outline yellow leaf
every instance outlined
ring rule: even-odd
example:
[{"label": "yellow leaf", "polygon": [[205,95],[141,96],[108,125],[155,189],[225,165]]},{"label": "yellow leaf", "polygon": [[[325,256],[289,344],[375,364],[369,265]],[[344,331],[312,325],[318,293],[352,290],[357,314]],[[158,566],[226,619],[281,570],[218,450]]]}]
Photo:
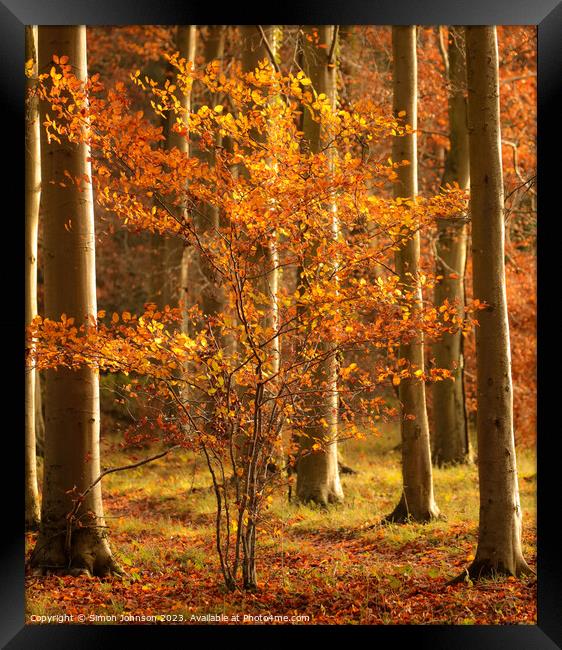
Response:
[{"label": "yellow leaf", "polygon": [[257,90],[252,90],[251,95],[253,101],[257,104],[261,104],[263,100],[261,95],[259,91]]},{"label": "yellow leaf", "polygon": [[398,386],[401,382],[401,380],[399,376],[397,375],[396,374],[393,378],[392,382],[394,386]]}]

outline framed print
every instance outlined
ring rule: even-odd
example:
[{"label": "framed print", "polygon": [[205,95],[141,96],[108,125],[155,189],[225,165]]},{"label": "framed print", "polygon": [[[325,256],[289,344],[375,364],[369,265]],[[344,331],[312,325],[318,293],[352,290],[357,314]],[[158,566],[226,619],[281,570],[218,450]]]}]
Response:
[{"label": "framed print", "polygon": [[180,2],[74,3],[0,2],[3,141],[13,143],[5,155],[6,236],[3,347],[6,370],[7,459],[2,594],[2,643],[5,648],[90,647],[124,641],[200,641],[216,634],[316,635],[319,625],[346,636],[354,625],[377,642],[398,640],[429,648],[562,648],[562,562],[558,548],[557,465],[561,447],[555,428],[556,381],[545,380],[558,324],[548,282],[557,276],[547,244],[555,239],[558,112],[561,98],[561,7],[553,0],[502,2],[304,3],[256,12],[257,25],[246,25],[253,11]]}]

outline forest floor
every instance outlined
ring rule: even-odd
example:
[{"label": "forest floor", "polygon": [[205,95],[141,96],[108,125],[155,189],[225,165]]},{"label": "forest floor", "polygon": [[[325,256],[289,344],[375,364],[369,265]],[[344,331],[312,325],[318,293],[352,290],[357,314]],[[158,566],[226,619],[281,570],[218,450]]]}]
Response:
[{"label": "forest floor", "polygon": [[[257,623],[243,616],[289,616],[289,624],[536,624],[536,578],[491,580],[447,586],[446,581],[464,571],[475,554],[478,519],[477,468],[473,465],[434,470],[436,502],[447,519],[424,525],[379,525],[381,517],[390,512],[399,498],[401,485],[400,456],[396,431],[390,429],[375,440],[342,444],[343,460],[359,473],[342,477],[346,503],[323,510],[288,503],[286,492],[275,496],[259,536],[258,579],[261,588],[255,593],[227,593],[222,584],[214,540],[214,496],[202,461],[183,449],[138,469],[112,474],[104,478],[103,493],[112,546],[126,576],[103,579],[83,577],[27,577],[26,621],[35,623],[42,616],[72,615],[72,620],[104,624],[140,623],[143,616],[163,616],[162,624],[217,622],[208,617],[222,615],[221,623]],[[534,451],[519,450],[518,459],[523,518],[524,555],[531,566],[536,569],[536,468]],[[131,452],[119,452],[105,440],[104,466],[120,465],[132,461]],[[28,553],[34,544],[35,534],[27,535]],[[147,450],[136,453],[136,460],[151,454]]]}]

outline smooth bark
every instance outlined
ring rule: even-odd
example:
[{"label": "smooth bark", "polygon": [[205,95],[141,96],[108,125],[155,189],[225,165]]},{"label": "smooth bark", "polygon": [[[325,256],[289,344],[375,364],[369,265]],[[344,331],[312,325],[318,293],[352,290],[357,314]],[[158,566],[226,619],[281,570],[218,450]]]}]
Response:
[{"label": "smooth bark", "polygon": [[[175,265],[168,257],[170,252],[168,236],[156,232],[146,234],[150,262],[145,270],[146,278],[147,301],[154,302],[161,308],[177,300],[179,281],[179,263],[176,258]],[[162,59],[157,60],[149,60],[142,68],[142,75],[154,80],[160,85],[164,85],[171,66]],[[159,116],[159,124],[162,129],[162,133],[165,139],[160,146],[166,147],[170,131],[170,121],[167,116]],[[158,206],[157,200],[153,205]]]},{"label": "smooth bark", "polygon": [[[323,506],[343,501],[344,495],[340,480],[338,464],[338,415],[339,401],[337,385],[338,370],[336,352],[329,343],[320,343],[318,352],[323,358],[313,370],[313,390],[304,400],[305,416],[308,423],[297,439],[298,447],[296,469],[297,476],[296,494],[298,501],[316,503]],[[337,34],[333,25],[318,26],[304,26],[303,51],[303,66],[305,73],[311,80],[314,91],[318,94],[324,93],[335,107],[337,93],[336,76],[337,66],[329,63],[328,56]],[[321,126],[311,118],[306,110],[303,116],[303,127],[304,137],[312,153],[318,153],[323,145]],[[338,222],[332,205],[326,207],[333,212],[332,228],[333,236],[337,238]],[[318,46],[305,37],[314,31],[318,31]],[[301,277],[297,281],[299,285],[305,280]],[[315,445],[320,448],[312,450]]]},{"label": "smooth bark", "polygon": [[[104,575],[119,570],[112,557],[107,537],[102,501],[101,483],[91,490],[81,504],[75,522],[68,522],[67,515],[73,510],[76,495],[86,490],[100,474],[100,446],[99,373],[95,369],[83,367],[77,370],[61,369],[46,371],[46,418],[43,493],[40,531],[31,562],[37,572],[62,572]],[[43,128],[41,132],[42,198],[44,230],[45,317],[58,321],[62,314],[74,318],[77,326],[97,316],[95,269],[95,241],[92,185],[82,180],[79,187],[73,183],[66,187],[60,186],[65,170],[74,178],[92,177],[87,145],[49,142]],[[39,70],[49,70],[53,54],[67,55],[77,77],[86,80],[86,26],[40,26],[39,31]],[[48,101],[40,103],[41,123],[49,110]]]},{"label": "smooth bark", "polygon": [[522,554],[521,540],[522,514],[519,496],[513,425],[513,393],[511,373],[510,339],[506,296],[504,250],[505,233],[499,95],[497,35],[494,26],[466,27],[470,164],[470,206],[472,225],[473,297],[487,304],[486,308],[478,312],[478,325],[476,331],[477,383],[477,425],[480,514],[477,553],[467,572],[473,578],[499,573],[517,576],[531,572]]},{"label": "smooth bark", "polygon": [[[422,380],[410,378],[401,381],[398,391],[401,408],[401,427],[403,490],[402,496],[395,510],[387,517],[387,521],[400,522],[414,521],[426,522],[438,516],[439,512],[434,499],[429,430],[426,405],[425,385]],[[416,26],[392,26],[393,67],[393,108],[395,115],[405,111],[404,120],[417,130],[417,81]],[[395,137],[393,142],[392,157],[394,161],[408,160],[411,164],[398,168],[398,178],[394,190],[394,196],[414,198],[417,194],[417,138],[415,132],[407,135]],[[420,238],[417,232],[401,248],[395,255],[396,271],[403,286],[415,292],[416,301],[411,307],[412,312],[420,308],[422,299],[421,289],[417,281],[420,252]],[[423,338],[420,333],[418,340],[400,346],[400,357],[416,368],[424,370],[424,349]]]},{"label": "smooth bark", "polygon": [[[278,264],[277,237],[276,231],[272,231],[266,244],[258,245],[255,255],[255,260],[263,270],[261,276],[255,280],[256,290],[264,296],[264,305],[257,305],[264,313],[262,327],[271,328],[276,332],[278,325],[278,304],[277,300],[279,283]],[[265,42],[255,25],[241,26],[241,34],[244,47],[242,54],[242,69],[246,72],[253,72],[258,66],[258,61],[270,60],[269,52]],[[276,335],[267,348],[270,371],[272,375],[278,373],[280,357],[279,339]],[[276,55],[278,45],[277,38],[277,26],[262,25],[262,29],[272,54]],[[256,132],[253,136],[255,140],[264,142],[268,139],[266,133],[261,134]],[[241,173],[246,173],[242,168]]]},{"label": "smooth bark", "polygon": [[[25,39],[26,61],[33,61],[33,67],[27,80],[25,148],[26,167],[25,180],[26,203],[25,208],[26,245],[25,266],[26,291],[25,312],[26,328],[37,314],[37,249],[40,195],[41,191],[40,146],[40,128],[37,98],[33,94],[37,79],[37,27],[29,25],[25,27]],[[27,367],[25,373],[25,521],[26,529],[33,530],[38,528],[40,520],[40,505],[38,489],[36,453],[36,442],[37,410],[36,397],[40,389],[38,373],[33,367]],[[30,341],[28,345],[32,347],[34,342]]]},{"label": "smooth bark", "polygon": [[[260,435],[268,436],[270,432],[261,428],[261,414],[258,415],[258,409],[263,409],[264,395],[275,393],[276,380],[268,381],[266,390],[262,382],[265,376],[277,374],[279,366],[279,339],[275,335],[270,343],[255,355],[256,372],[261,381],[241,398],[246,401],[253,400],[255,412],[253,428],[250,436],[238,432],[234,438],[235,453],[243,473],[242,477],[244,496],[248,510],[248,523],[244,529],[242,570],[244,587],[248,589],[256,589],[257,579],[255,558],[256,546],[256,518],[259,485],[261,481],[256,472],[256,463],[258,456],[258,444],[263,444]],[[264,328],[271,328],[276,332],[278,325],[278,310],[277,299],[278,291],[277,246],[276,232],[274,230],[267,234],[267,240],[257,244],[250,269],[259,269],[262,275],[255,274],[250,283],[253,293],[261,296],[256,306],[263,314],[260,325]],[[269,50],[275,55],[277,45],[276,26],[261,26],[261,32],[257,25],[240,26],[242,46],[241,61],[243,72],[250,73],[257,69],[259,61],[270,60]],[[252,131],[252,139],[266,143],[267,133]],[[239,169],[239,175],[249,177],[249,171],[242,165]]]},{"label": "smooth bark", "polygon": [[[220,280],[204,255],[194,247],[184,249],[183,258],[181,264],[181,278],[182,296],[188,308],[197,304],[206,318],[220,316],[226,306],[226,296]],[[216,236],[220,226],[219,211],[217,207],[209,204],[201,204],[194,209],[192,215],[193,225],[203,246],[208,247]],[[203,40],[205,65],[217,60],[221,62],[224,55],[225,26],[221,25],[211,25],[206,27],[206,36]],[[193,154],[199,157],[203,163],[213,167],[215,159],[215,148],[203,150],[194,148]],[[209,105],[214,106],[217,102],[215,92],[209,98]],[[189,330],[187,320],[184,325],[185,331]],[[220,141],[216,141],[215,146],[220,146]],[[183,147],[188,147],[187,142]]]},{"label": "smooth bark", "polygon": [[[163,267],[162,304],[176,304],[183,294],[190,281],[190,275],[184,271],[185,264],[184,257],[186,250],[181,239],[176,237],[165,237],[160,247],[163,257],[160,261]],[[188,61],[194,62],[196,49],[196,25],[180,25],[177,26],[175,47],[180,57]],[[189,157],[190,148],[188,139],[174,130],[175,114],[170,113],[166,128],[166,148],[171,149],[176,148],[185,155]],[[178,90],[178,97],[184,110],[188,112],[191,110],[191,94],[185,94]],[[180,206],[174,208],[179,219],[186,211]]]},{"label": "smooth bark", "polygon": [[43,386],[44,382],[39,372],[36,372],[35,387],[35,432],[36,454],[37,456],[42,458],[44,455],[45,427],[44,420],[43,397]]},{"label": "smooth bark", "polygon": [[[453,379],[434,383],[433,389],[433,425],[432,438],[434,463],[440,466],[466,462],[469,458],[468,424],[465,403],[463,365],[463,334],[459,331],[445,336],[431,347],[436,367],[451,369]],[[457,183],[462,190],[469,187],[469,163],[466,88],[466,65],[464,47],[464,32],[462,28],[450,27],[449,34],[448,61],[449,65],[449,96],[448,103],[450,146],[446,159],[442,185]],[[464,279],[466,262],[467,232],[466,222],[452,214],[449,218],[439,220],[436,245],[436,275],[443,277],[435,286],[434,296],[435,304],[440,305],[447,299],[452,305],[456,303],[462,308],[465,302]]]}]

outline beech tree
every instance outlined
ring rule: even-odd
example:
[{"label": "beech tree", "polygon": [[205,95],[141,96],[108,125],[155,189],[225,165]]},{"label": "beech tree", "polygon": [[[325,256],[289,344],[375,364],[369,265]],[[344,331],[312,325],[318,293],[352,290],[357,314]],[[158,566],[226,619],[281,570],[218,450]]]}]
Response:
[{"label": "beech tree", "polygon": [[[262,324],[264,328],[271,328],[274,334],[268,347],[271,358],[271,374],[275,376],[279,369],[280,342],[277,332],[279,321],[278,290],[279,286],[279,277],[277,239],[277,233],[274,226],[270,232],[266,242],[255,242],[255,260],[261,268],[258,275],[254,279],[257,296],[262,296],[255,308],[263,313]],[[243,46],[241,61],[242,70],[247,73],[253,74],[256,79],[261,78],[260,72],[265,71],[265,76],[271,77],[276,65],[275,59],[278,42],[278,26],[272,25],[257,26],[253,25],[240,27]],[[255,141],[265,147],[271,123],[267,123],[264,129],[253,129],[252,134]],[[267,163],[275,170],[275,163],[270,159]],[[271,97],[268,103],[275,103],[275,98]],[[246,175],[247,171],[242,166],[241,173]]]},{"label": "beech tree", "polygon": [[[398,395],[402,410],[400,419],[402,448],[403,493],[398,504],[387,520],[395,522],[415,521],[426,522],[438,516],[439,511],[434,499],[429,429],[426,405],[425,386],[422,378],[411,377],[398,382]],[[393,109],[396,116],[401,117],[412,127],[408,134],[393,139],[392,158],[394,162],[408,161],[398,169],[398,178],[394,188],[394,197],[415,200],[417,193],[417,154],[416,150],[417,108],[417,79],[416,26],[392,26],[393,77]],[[404,291],[410,291],[415,297],[410,310],[420,310],[422,299],[419,277],[420,237],[417,231],[400,249],[395,256],[396,271]],[[423,372],[424,366],[423,334],[415,334],[417,340],[400,345],[400,357]]]},{"label": "beech tree", "polygon": [[[25,30],[26,66],[27,83],[25,148],[26,164],[25,186],[26,196],[25,222],[26,232],[26,250],[25,263],[26,295],[25,312],[26,326],[30,325],[37,312],[37,245],[41,183],[40,154],[40,129],[37,97],[34,94],[37,77],[37,27],[28,25]],[[40,516],[40,508],[37,479],[36,452],[36,397],[40,397],[39,377],[33,367],[27,367],[25,378],[25,509],[26,529],[35,529],[39,526]],[[27,344],[33,347],[33,340]]]},{"label": "beech tree", "polygon": [[[342,501],[344,497],[339,475],[337,442],[339,402],[337,386],[338,376],[338,367],[335,347],[329,342],[323,342],[318,352],[325,358],[316,367],[311,391],[304,402],[305,414],[308,423],[297,438],[298,447],[296,465],[297,476],[296,491],[297,498],[303,502],[312,502],[323,505]],[[310,79],[315,97],[326,99],[332,110],[335,110],[337,89],[336,82],[337,65],[336,54],[338,31],[334,25],[304,26],[302,42],[304,72]],[[305,144],[313,154],[318,154],[327,143],[319,122],[314,120],[310,112],[303,108],[302,127]],[[335,204],[326,207],[333,212],[332,225],[332,237],[337,240],[338,226]],[[299,290],[303,292],[308,281],[306,275],[301,273],[298,278]],[[333,149],[327,152],[327,165],[333,167]]]},{"label": "beech tree", "polygon": [[[41,67],[35,66],[28,27],[27,92],[27,120],[26,385],[27,400],[33,399],[32,377],[48,381],[46,458],[42,528],[26,533],[27,619],[62,620],[61,613],[81,620],[132,623],[164,610],[166,621],[233,622],[242,602],[303,623],[534,623],[534,539],[535,451],[525,447],[534,437],[535,265],[535,31],[529,27],[497,27],[498,54],[490,28],[299,25],[132,26],[88,28],[84,57],[84,27],[41,27]],[[476,422],[477,382],[481,465],[468,463],[463,401]],[[39,219],[39,273],[34,287],[39,159],[46,187]],[[469,31],[471,111],[469,135],[465,35]],[[337,456],[343,452],[358,475],[340,482],[347,470]],[[415,522],[399,540],[390,522]],[[475,531],[479,472],[481,490],[478,550]],[[425,524],[440,515],[433,495],[432,470],[444,521]],[[472,581],[487,575],[495,584],[474,591]],[[40,429],[28,410],[26,440]],[[451,578],[456,588],[435,589],[436,582]],[[381,575],[374,601],[369,576]],[[462,393],[463,356],[466,360],[467,396]],[[469,253],[472,218],[474,222],[474,263]],[[468,559],[449,575],[461,552]],[[470,206],[470,145],[474,180]],[[515,449],[521,475],[519,500]],[[376,553],[390,543],[395,553]],[[470,315],[480,309],[479,327]]]},{"label": "beech tree", "polygon": [[[83,366],[130,374],[124,394],[141,401],[154,396],[159,406],[158,431],[139,432],[135,438],[172,442],[203,454],[216,498],[215,535],[220,565],[227,589],[237,588],[241,571],[243,588],[256,588],[256,541],[275,481],[268,470],[284,425],[299,438],[316,426],[319,435],[310,450],[310,457],[328,450],[333,440],[326,441],[325,397],[336,392],[329,358],[355,351],[365,355],[375,347],[387,350],[364,370],[352,363],[338,370],[357,406],[341,401],[340,437],[363,437],[354,419],[395,417],[378,388],[410,379],[441,380],[449,372],[396,362],[396,350],[423,331],[432,337],[465,324],[459,311],[420,304],[418,293],[402,286],[396,274],[371,282],[376,267],[389,264],[394,249],[412,238],[420,227],[460,207],[465,197],[454,192],[413,200],[374,194],[373,187],[383,188],[403,165],[364,155],[357,142],[375,143],[386,137],[411,133],[411,129],[368,99],[340,109],[326,93],[318,93],[305,71],[283,74],[272,65],[275,46],[271,27],[254,27],[250,35],[258,65],[235,66],[228,77],[210,69],[194,70],[177,52],[168,58],[177,71],[176,83],[162,85],[135,72],[130,79],[154,98],[152,105],[158,115],[176,114],[175,129],[210,144],[227,135],[233,140],[231,150],[219,149],[212,167],[190,154],[160,147],[161,133],[140,112],[132,112],[122,81],[106,91],[99,80],[77,80],[65,60],[45,76],[41,91],[54,117],[44,120],[49,137],[91,146],[97,200],[130,227],[178,237],[210,261],[236,312],[237,320],[224,313],[212,320],[194,306],[189,315],[195,326],[191,334],[174,327],[180,311],[147,303],[143,315],[113,313],[108,324],[101,309],[95,327],[64,317],[35,318],[30,332],[37,342],[32,358],[42,370],[58,367],[80,371]],[[215,238],[199,238],[190,207],[211,203],[225,216]],[[178,96],[197,79],[221,100],[188,112]],[[272,276],[277,267],[299,271],[303,281],[296,292],[284,286],[274,294]],[[327,145],[313,152],[299,121],[303,109]],[[327,32],[319,61],[323,66],[337,49],[334,35]],[[220,339],[226,334],[237,338],[237,350],[226,353]],[[188,206],[179,219],[169,202]],[[95,127],[85,133],[88,115]],[[335,215],[342,226],[341,234],[335,230]],[[327,415],[337,415],[337,404]],[[241,173],[230,173],[234,164]]]},{"label": "beech tree", "polygon": [[[208,259],[195,247],[184,248],[181,282],[182,291],[181,296],[186,304],[186,310],[197,304],[205,316],[215,317],[226,307],[224,291]],[[225,44],[225,25],[213,25],[200,29],[205,65],[210,66],[216,73],[220,70]],[[199,237],[205,240],[217,237],[220,224],[219,209],[211,203],[203,202],[193,207],[193,221]],[[200,141],[195,145],[193,153],[206,165],[213,167],[216,148],[221,146],[221,137],[216,137],[214,141],[204,143]],[[210,106],[217,103],[215,95],[211,94]],[[176,137],[185,141],[185,135],[178,133]],[[189,323],[186,322],[186,331],[189,331]]]},{"label": "beech tree", "polygon": [[[99,439],[100,414],[99,407],[99,374],[97,368],[84,364],[78,369],[46,370],[46,415],[44,471],[40,532],[30,561],[37,572],[53,571],[101,575],[120,570],[112,556],[106,535],[100,483],[80,498],[100,474]],[[78,326],[96,318],[95,248],[93,198],[88,146],[76,137],[71,141],[54,138],[41,129],[42,207],[44,222],[45,315]],[[38,30],[38,62],[40,71],[50,71],[50,81],[55,88],[63,76],[55,70],[54,63],[72,68],[77,80],[83,81],[87,78],[86,26],[41,26]],[[50,103],[41,100],[39,108],[41,124],[49,121]],[[88,136],[84,127],[84,141]]]},{"label": "beech tree", "polygon": [[[161,247],[164,258],[161,262],[164,268],[162,304],[168,304],[177,303],[178,299],[183,296],[183,292],[192,280],[189,276],[187,253],[181,241],[175,238],[166,237]],[[196,46],[196,25],[178,25],[176,33],[176,41],[175,45],[180,57],[194,66]],[[173,129],[173,124],[167,123],[166,148],[171,149],[176,148],[183,153],[189,154],[189,140]],[[186,111],[190,111],[191,103],[191,89],[187,89],[179,95],[182,104]],[[172,207],[178,214],[181,219],[182,205],[176,206]]]},{"label": "beech tree", "polygon": [[[437,465],[464,462],[468,459],[469,451],[468,428],[464,389],[462,335],[460,331],[445,336],[431,347],[437,367],[451,369],[453,380],[436,383],[433,387],[433,460]],[[463,28],[450,27],[449,31],[448,62],[448,83],[449,145],[442,182],[443,186],[456,184],[465,191],[469,184],[469,162],[466,93],[466,68]],[[435,252],[436,258],[436,275],[442,279],[436,283],[434,294],[435,304],[440,305],[447,301],[464,305],[464,282],[467,241],[467,226],[465,218],[450,214],[450,218],[439,219]]]},{"label": "beech tree", "polygon": [[[214,72],[223,72],[224,65],[223,61],[225,49],[226,25],[210,25],[199,29],[200,38],[203,43],[203,54],[205,66],[210,66]],[[216,206],[211,204],[204,204],[196,214],[195,217],[207,224],[202,226],[208,230],[219,227],[219,212]],[[223,146],[223,137],[217,133],[214,142],[202,147],[196,147],[194,153],[209,165],[213,165],[216,154],[216,149]],[[202,89],[201,106],[207,103],[214,108],[218,101],[214,93],[209,93],[203,84],[198,84]]]},{"label": "beech tree", "polygon": [[505,233],[504,218],[504,199],[501,144],[497,38],[495,26],[466,27],[470,169],[470,210],[472,226],[473,289],[475,298],[486,305],[478,314],[476,334],[477,380],[477,425],[480,514],[477,551],[467,573],[473,579],[498,573],[520,576],[531,571],[522,555],[521,538],[522,513],[520,504],[513,424],[513,398],[510,353],[510,338],[506,296],[504,246]]}]

